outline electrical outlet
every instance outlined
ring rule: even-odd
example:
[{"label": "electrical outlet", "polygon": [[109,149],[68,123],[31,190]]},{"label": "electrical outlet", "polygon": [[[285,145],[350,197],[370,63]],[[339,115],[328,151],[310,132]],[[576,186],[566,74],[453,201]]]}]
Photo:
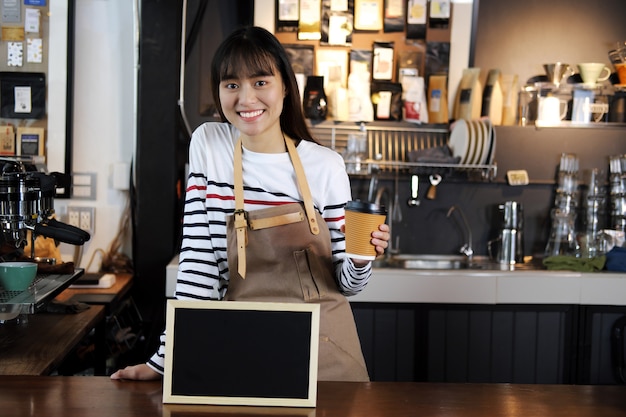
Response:
[{"label": "electrical outlet", "polygon": [[83,230],[88,232],[93,235],[95,227],[95,207],[83,207],[69,206],[68,209],[68,223],[72,226],[77,227]]},{"label": "electrical outlet", "polygon": [[79,227],[80,223],[80,216],[79,211],[75,209],[77,208],[71,208],[71,206],[68,210],[68,224],[72,226]]},{"label": "electrical outlet", "polygon": [[91,229],[91,216],[89,212],[87,211],[81,211],[80,216],[79,227],[84,230],[88,230],[87,231]]}]

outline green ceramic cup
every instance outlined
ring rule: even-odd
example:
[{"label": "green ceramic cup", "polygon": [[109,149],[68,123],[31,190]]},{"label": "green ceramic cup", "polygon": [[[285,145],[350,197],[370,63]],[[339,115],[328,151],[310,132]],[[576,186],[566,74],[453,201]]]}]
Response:
[{"label": "green ceramic cup", "polygon": [[37,272],[37,264],[32,262],[4,262],[0,264],[0,286],[6,291],[25,291],[35,279]]}]

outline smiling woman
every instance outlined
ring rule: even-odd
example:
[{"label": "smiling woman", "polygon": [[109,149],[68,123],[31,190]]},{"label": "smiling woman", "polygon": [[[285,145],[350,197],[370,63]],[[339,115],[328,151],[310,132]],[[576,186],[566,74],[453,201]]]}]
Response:
[{"label": "smiling woman", "polygon": [[[315,143],[306,125],[295,76],[284,48],[270,32],[258,27],[247,27],[233,32],[218,48],[211,66],[211,88],[223,121],[203,123],[192,135],[189,152],[189,168],[179,267],[175,297],[189,300],[264,301],[320,304],[319,380],[369,381],[347,295],[359,293],[370,280],[372,269],[371,262],[350,258],[345,251],[345,203],[352,200],[350,185],[342,157],[337,152]],[[165,339],[163,334],[159,351],[146,363],[115,372],[113,378],[151,379],[164,373]],[[389,244],[389,226],[382,224],[369,235],[377,254],[382,254]]]}]

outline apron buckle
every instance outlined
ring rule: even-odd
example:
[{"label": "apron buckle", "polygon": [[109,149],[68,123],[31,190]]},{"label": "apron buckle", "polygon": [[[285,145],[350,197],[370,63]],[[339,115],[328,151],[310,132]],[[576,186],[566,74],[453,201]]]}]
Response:
[{"label": "apron buckle", "polygon": [[234,218],[234,226],[236,231],[236,235],[238,256],[238,271],[241,277],[245,279],[246,271],[246,257],[245,248],[247,244],[248,213],[242,209],[236,209],[233,214]]},{"label": "apron buckle", "polygon": [[243,209],[236,209],[233,213],[235,223],[235,227],[247,227],[248,221],[248,212]]}]

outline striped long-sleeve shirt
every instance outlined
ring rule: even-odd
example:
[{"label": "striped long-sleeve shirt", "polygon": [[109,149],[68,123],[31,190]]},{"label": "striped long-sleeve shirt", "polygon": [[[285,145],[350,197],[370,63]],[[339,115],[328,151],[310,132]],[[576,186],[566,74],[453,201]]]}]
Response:
[{"label": "striped long-sleeve shirt", "polygon": [[[193,133],[189,153],[189,171],[183,220],[183,232],[175,296],[179,299],[196,300],[221,300],[227,291],[229,276],[226,249],[226,217],[234,212],[233,169],[233,151],[239,132],[231,125],[224,123],[204,123]],[[330,231],[333,261],[336,273],[336,281],[340,292],[347,296],[355,294],[363,289],[371,277],[371,264],[359,269],[345,255],[345,240],[340,228],[344,223],[344,204],[351,199],[350,185],[343,160],[340,155],[332,150],[308,141],[300,141],[297,148],[311,191],[314,206],[325,220]],[[297,185],[295,173],[288,153],[270,154],[252,152],[244,148],[243,155],[243,173],[245,209],[250,211],[282,204],[302,201]],[[163,373],[165,338],[163,333],[159,349],[147,363],[157,372]]]}]

